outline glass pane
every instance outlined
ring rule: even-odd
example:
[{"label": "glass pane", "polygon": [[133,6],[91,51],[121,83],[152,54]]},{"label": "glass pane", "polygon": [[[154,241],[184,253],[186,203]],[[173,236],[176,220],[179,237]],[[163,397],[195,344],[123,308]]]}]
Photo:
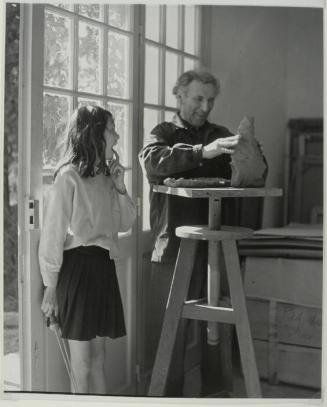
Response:
[{"label": "glass pane", "polygon": [[196,41],[198,34],[198,30],[196,18],[196,8],[193,6],[185,6],[185,51],[192,54],[196,54]]},{"label": "glass pane", "polygon": [[160,6],[150,5],[146,5],[146,19],[145,23],[146,31],[146,38],[156,41],[159,41],[160,23]]},{"label": "glass pane", "polygon": [[92,99],[82,98],[78,98],[78,107],[89,105],[94,106],[103,106],[103,103],[101,101]]},{"label": "glass pane", "polygon": [[175,107],[176,105],[176,99],[175,95],[172,94],[172,91],[178,77],[178,58],[177,54],[169,52],[167,52],[166,55],[166,70],[165,93],[165,105]]},{"label": "glass pane", "polygon": [[189,70],[193,70],[196,66],[197,60],[193,60],[195,59],[185,57],[184,60],[184,72]]},{"label": "glass pane", "polygon": [[109,6],[109,16],[108,18],[109,24],[119,28],[129,30],[131,27],[131,5],[111,4]]},{"label": "glass pane", "polygon": [[144,145],[147,141],[149,136],[153,128],[158,124],[159,120],[159,111],[154,109],[145,108],[144,111],[144,123],[143,127],[144,131],[143,139],[143,143]]},{"label": "glass pane", "polygon": [[159,48],[154,46],[146,45],[146,52],[145,57],[146,55],[145,68],[145,103],[149,103],[156,104],[159,102]]},{"label": "glass pane", "polygon": [[93,19],[99,20],[103,20],[103,7],[98,4],[80,4],[79,7],[79,14],[86,16]]},{"label": "glass pane", "polygon": [[62,136],[63,136],[70,117],[72,113],[72,97],[46,93],[44,95],[43,126],[43,169],[53,169],[57,165],[61,151],[64,146],[62,142]]},{"label": "glass pane", "polygon": [[67,10],[71,10],[72,12],[73,8],[73,4],[72,3],[68,4],[57,2],[53,3],[51,3],[51,5],[62,8]]},{"label": "glass pane", "polygon": [[79,55],[78,64],[79,62],[78,71],[78,87],[79,91],[95,93],[99,93],[101,88],[100,62],[101,64],[100,56],[101,38],[100,29],[93,25],[87,23],[81,22],[79,24]]},{"label": "glass pane", "polygon": [[150,188],[149,183],[144,173],[143,174],[143,188],[142,217],[143,217],[142,221],[142,225],[143,231],[150,230],[150,198],[149,196],[150,192]]},{"label": "glass pane", "polygon": [[165,111],[165,121],[169,122],[172,121],[173,117],[174,117],[175,113],[174,111]]},{"label": "glass pane", "polygon": [[115,148],[120,157],[120,160],[124,166],[131,166],[132,145],[129,139],[131,138],[129,130],[129,107],[125,105],[116,103],[108,102],[108,109],[112,114],[114,118],[116,130],[120,137],[117,145]]},{"label": "glass pane", "polygon": [[[152,129],[158,124],[159,118],[159,111],[154,109],[144,108],[144,126],[143,146],[147,141],[149,136]],[[150,211],[149,198],[149,194],[150,190],[148,181],[146,177],[143,172],[143,226],[143,230],[150,230],[150,222],[149,215]]]},{"label": "glass pane", "polygon": [[130,80],[129,69],[129,55],[130,41],[129,37],[112,32],[108,32],[108,65],[107,94],[111,96],[122,97],[129,97]]},{"label": "glass pane", "polygon": [[179,7],[177,6],[166,6],[166,45],[167,45],[171,47],[176,48],[178,47],[179,31],[178,32],[179,26]]},{"label": "glass pane", "polygon": [[72,65],[71,50],[71,41],[72,23],[71,19],[52,12],[45,12],[45,25],[44,66],[44,85],[53,86],[64,88],[71,88],[72,80],[72,74],[71,69]]}]

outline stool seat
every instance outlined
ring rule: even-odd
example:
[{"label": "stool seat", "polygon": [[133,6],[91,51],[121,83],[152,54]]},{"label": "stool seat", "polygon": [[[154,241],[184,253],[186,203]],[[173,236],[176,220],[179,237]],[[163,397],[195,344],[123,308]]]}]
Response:
[{"label": "stool seat", "polygon": [[180,226],[175,229],[176,236],[183,238],[189,239],[202,240],[212,241],[233,240],[237,240],[244,239],[252,237],[253,233],[253,229],[239,227],[227,226],[222,226],[220,230],[212,230],[206,225],[198,225],[194,226]]}]

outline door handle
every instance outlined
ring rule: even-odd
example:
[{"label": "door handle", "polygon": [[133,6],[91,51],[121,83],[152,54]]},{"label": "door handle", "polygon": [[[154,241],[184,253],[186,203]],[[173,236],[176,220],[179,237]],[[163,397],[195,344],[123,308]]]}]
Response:
[{"label": "door handle", "polygon": [[29,199],[28,202],[28,227],[33,230],[35,229],[39,229],[39,201],[37,200]]}]

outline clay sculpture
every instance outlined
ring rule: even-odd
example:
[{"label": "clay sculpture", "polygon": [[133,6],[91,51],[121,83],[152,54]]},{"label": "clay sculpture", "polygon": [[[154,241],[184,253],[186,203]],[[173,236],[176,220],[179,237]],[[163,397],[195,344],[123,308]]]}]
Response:
[{"label": "clay sculpture", "polygon": [[232,171],[231,182],[231,187],[263,187],[265,184],[265,180],[267,172],[267,166],[262,152],[261,147],[255,137],[254,124],[254,118],[245,116],[241,121],[237,130],[237,134],[241,135],[240,141],[231,157],[231,167]]}]

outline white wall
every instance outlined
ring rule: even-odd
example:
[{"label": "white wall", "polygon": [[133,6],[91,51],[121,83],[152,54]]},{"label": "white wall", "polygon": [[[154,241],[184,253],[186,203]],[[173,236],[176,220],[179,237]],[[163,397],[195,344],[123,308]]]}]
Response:
[{"label": "white wall", "polygon": [[[211,55],[208,64],[212,72],[219,77],[222,87],[221,94],[211,115],[211,121],[228,126],[231,131],[235,131],[243,115],[255,116],[256,136],[263,144],[269,167],[267,186],[283,187],[285,139],[288,117],[309,117],[322,115],[322,12],[319,10],[291,8],[212,6],[209,11],[212,16],[210,42]],[[263,226],[276,226],[282,223],[283,198],[270,198],[265,201]]]},{"label": "white wall", "polygon": [[322,117],[323,113],[323,38],[322,34],[323,18],[321,10],[311,9],[296,8],[294,9],[289,9],[288,18],[288,22],[287,75],[287,113],[288,117]]}]

